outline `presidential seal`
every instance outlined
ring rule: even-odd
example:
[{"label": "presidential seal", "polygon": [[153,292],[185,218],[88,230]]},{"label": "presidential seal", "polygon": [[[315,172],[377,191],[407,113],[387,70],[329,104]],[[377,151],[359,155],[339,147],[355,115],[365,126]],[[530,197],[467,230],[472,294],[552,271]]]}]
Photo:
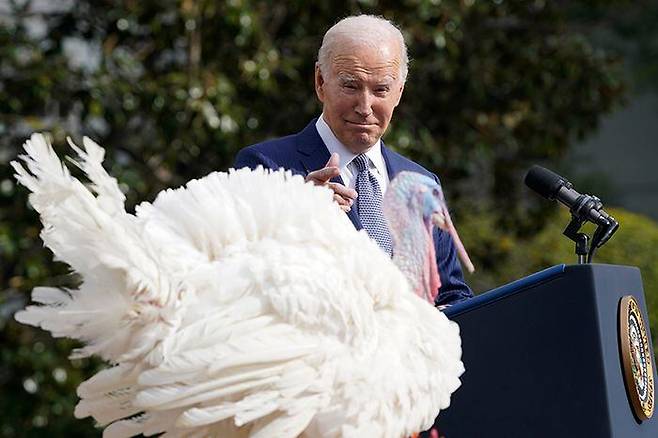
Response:
[{"label": "presidential seal", "polygon": [[627,392],[634,412],[639,420],[643,421],[652,417],[654,410],[654,378],[651,352],[646,325],[637,302],[633,296],[628,295],[621,298],[619,313],[619,336],[623,370]]}]

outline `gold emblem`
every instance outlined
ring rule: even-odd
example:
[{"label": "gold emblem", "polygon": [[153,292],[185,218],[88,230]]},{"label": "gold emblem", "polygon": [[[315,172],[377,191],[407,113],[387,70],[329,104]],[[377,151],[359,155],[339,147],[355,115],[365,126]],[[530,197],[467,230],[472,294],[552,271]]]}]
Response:
[{"label": "gold emblem", "polygon": [[645,323],[636,300],[633,296],[628,295],[623,297],[620,303],[619,316],[621,353],[624,376],[628,395],[635,414],[641,422],[652,417],[654,410],[654,404],[655,396],[652,358],[648,335]]}]

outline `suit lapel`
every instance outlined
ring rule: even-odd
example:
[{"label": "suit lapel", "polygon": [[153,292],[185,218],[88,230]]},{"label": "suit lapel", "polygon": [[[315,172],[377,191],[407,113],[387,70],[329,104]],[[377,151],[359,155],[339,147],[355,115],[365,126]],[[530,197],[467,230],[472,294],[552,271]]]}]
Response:
[{"label": "suit lapel", "polygon": [[[323,168],[329,159],[330,154],[326,146],[319,135],[315,126],[317,119],[313,119],[309,125],[297,135],[297,148],[301,163],[306,173]],[[346,214],[357,230],[363,228],[355,207]],[[344,185],[342,178],[338,176],[330,180]]]},{"label": "suit lapel", "polygon": [[386,147],[382,140],[381,147],[382,155],[384,159],[388,173],[389,181],[392,181],[394,178],[400,171],[407,170],[406,166],[404,165],[404,161],[399,158],[396,154],[393,154],[391,150]]},{"label": "suit lapel", "polygon": [[300,161],[306,173],[322,168],[330,158],[330,154],[317,131],[315,124],[317,119],[313,119],[297,136],[296,140]]}]

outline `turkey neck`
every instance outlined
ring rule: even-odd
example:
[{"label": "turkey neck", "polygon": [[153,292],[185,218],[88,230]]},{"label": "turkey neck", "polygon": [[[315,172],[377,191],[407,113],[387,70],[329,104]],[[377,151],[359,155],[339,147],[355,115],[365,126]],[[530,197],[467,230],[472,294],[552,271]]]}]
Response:
[{"label": "turkey neck", "polygon": [[433,304],[440,285],[440,280],[436,264],[435,250],[432,237],[432,225],[429,220],[424,220],[419,214],[417,219],[408,220],[406,227],[398,227],[391,229],[394,245],[393,261],[396,265],[406,276],[413,290],[417,295]]}]

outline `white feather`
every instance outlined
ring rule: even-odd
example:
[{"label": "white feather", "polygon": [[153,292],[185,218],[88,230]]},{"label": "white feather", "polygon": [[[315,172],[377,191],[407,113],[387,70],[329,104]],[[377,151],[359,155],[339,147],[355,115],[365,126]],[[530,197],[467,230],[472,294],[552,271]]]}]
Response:
[{"label": "white feather", "polygon": [[86,343],[77,356],[98,355],[117,366],[104,370],[79,386],[76,416],[91,416],[106,427],[104,436],[115,437],[163,433],[167,436],[293,437],[298,436],[344,437],[359,436],[405,437],[430,426],[438,411],[447,407],[463,370],[458,326],[412,292],[404,276],[363,232],[357,232],[332,200],[332,193],[289,173],[242,170],[211,174],[178,189],[162,191],[153,203],[139,204],[134,215],[126,214],[118,184],[102,169],[103,148],[85,138],[84,151],[72,145],[80,157],[78,165],[91,181],[90,190],[70,175],[43,136],[34,134],[25,146],[24,167],[14,162],[18,180],[32,191],[30,200],[44,222],[43,240],[57,258],[66,262],[85,280],[79,290],[35,289],[33,299],[40,304],[18,313],[16,319]]}]

